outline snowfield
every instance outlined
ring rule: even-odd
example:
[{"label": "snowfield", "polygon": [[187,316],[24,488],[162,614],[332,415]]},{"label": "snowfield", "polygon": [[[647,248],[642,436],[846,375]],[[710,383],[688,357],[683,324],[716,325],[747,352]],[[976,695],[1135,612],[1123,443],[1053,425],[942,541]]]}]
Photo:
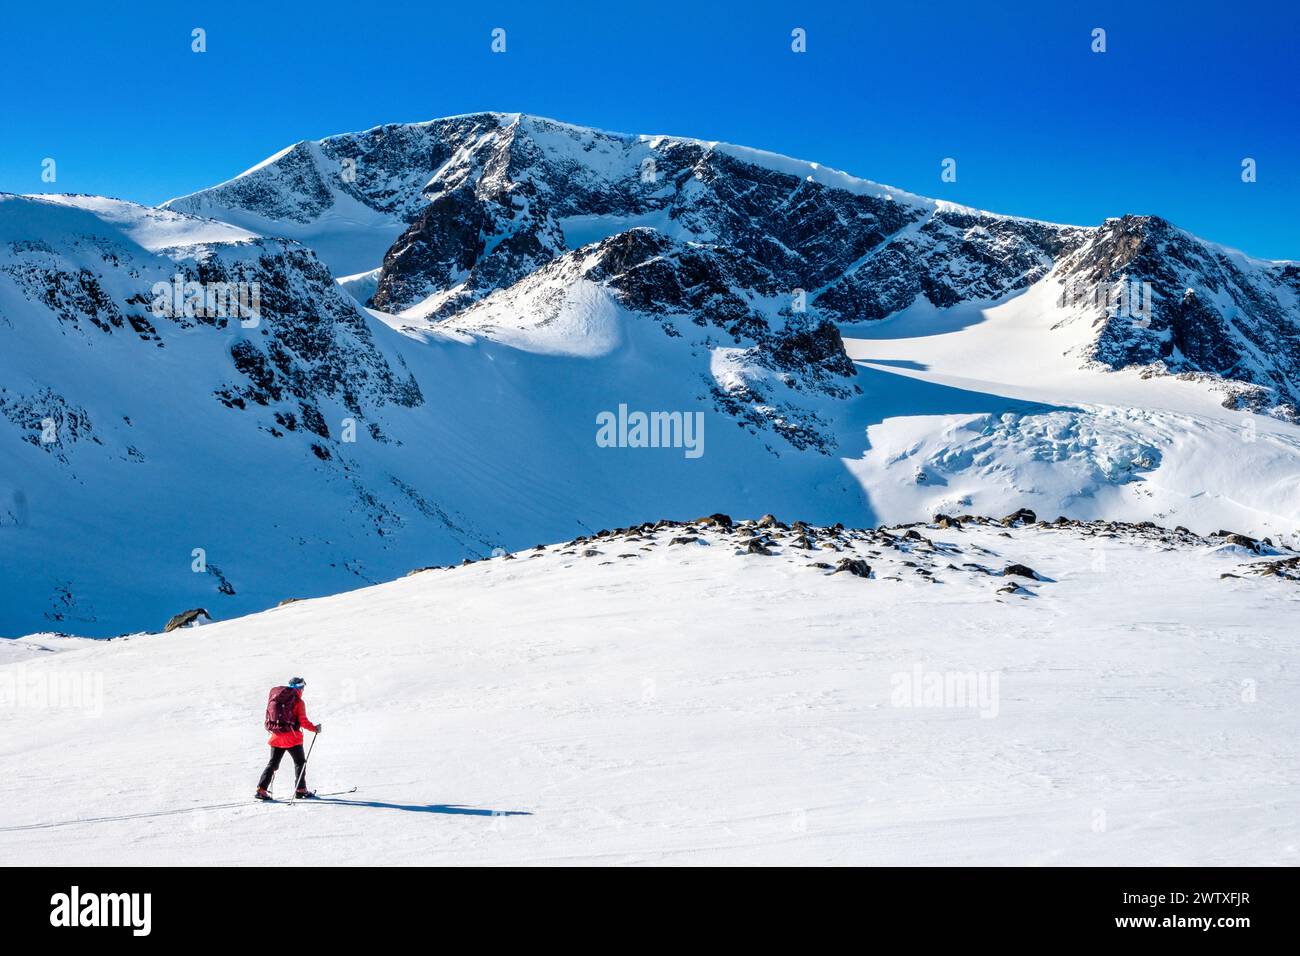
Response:
[{"label": "snowfield", "polygon": [[[705,525],[646,527],[455,567],[422,571],[394,582],[197,628],[105,641],[38,635],[0,645],[0,751],[10,772],[0,779],[0,860],[21,864],[264,864],[269,851],[283,864],[1294,864],[1300,859],[1296,631],[1300,584],[1284,575],[1258,575],[1258,565],[1294,557],[1272,547],[1100,522],[1013,525],[967,520],[880,531]],[[316,805],[254,804],[251,791],[267,755],[261,722],[268,687],[303,674],[309,715],[324,724],[309,770],[313,788],[357,791]],[[283,796],[291,778],[287,761],[272,789]]]},{"label": "snowfield", "polygon": [[1056,307],[1061,286],[1047,279],[1023,294],[998,303],[978,303],[942,311],[921,304],[883,321],[844,327],[845,350],[858,364],[867,446],[856,460],[844,460],[876,514],[894,522],[946,511],[1000,513],[1023,504],[1043,514],[1181,524],[1203,533],[1225,528],[1300,545],[1300,429],[1293,423],[1223,407],[1223,395],[1202,381],[1144,375],[1140,369],[1113,371],[1079,363],[1094,330],[1087,318]]}]

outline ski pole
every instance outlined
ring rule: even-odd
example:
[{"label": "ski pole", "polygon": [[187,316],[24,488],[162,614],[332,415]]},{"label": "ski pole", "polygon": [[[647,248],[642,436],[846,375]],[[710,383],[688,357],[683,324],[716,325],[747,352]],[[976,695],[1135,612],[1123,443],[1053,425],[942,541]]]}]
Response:
[{"label": "ski pole", "polygon": [[306,767],[319,732],[313,732],[313,737],[311,743],[308,748],[303,764],[299,772],[295,786],[295,793],[301,785],[302,780],[305,774]]}]

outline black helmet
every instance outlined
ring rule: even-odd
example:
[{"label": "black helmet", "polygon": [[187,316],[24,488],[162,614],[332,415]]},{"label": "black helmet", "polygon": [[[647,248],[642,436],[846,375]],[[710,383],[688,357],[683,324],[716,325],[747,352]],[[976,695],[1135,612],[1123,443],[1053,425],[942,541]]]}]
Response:
[{"label": "black helmet", "polygon": [[305,680],[300,677],[292,677],[288,683],[287,686],[292,689],[296,689],[300,690],[305,688]]}]

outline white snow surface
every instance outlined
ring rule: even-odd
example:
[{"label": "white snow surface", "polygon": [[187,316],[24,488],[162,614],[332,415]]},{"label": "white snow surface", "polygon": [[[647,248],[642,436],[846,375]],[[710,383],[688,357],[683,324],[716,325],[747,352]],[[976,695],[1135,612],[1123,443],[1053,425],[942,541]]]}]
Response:
[{"label": "white snow surface", "polygon": [[[160,252],[177,247],[240,242],[255,238],[254,233],[213,219],[204,219],[112,198],[78,194],[38,194],[23,196],[0,194],[0,202],[5,204],[0,220],[0,242],[50,240],[63,243],[71,236],[129,241],[150,252]],[[62,207],[68,211],[62,214],[49,207]]]},{"label": "white snow surface", "polygon": [[[1203,382],[1079,367],[1089,323],[1056,306],[1060,288],[1049,277],[1011,300],[941,310],[917,306],[882,322],[843,327],[862,393],[843,400],[793,390],[685,317],[674,317],[681,336],[669,337],[658,320],[626,310],[600,284],[547,269],[436,326],[371,310],[368,327],[378,353],[421,385],[423,405],[369,410],[391,441],[334,446],[339,465],[322,464],[310,451],[311,436],[272,437],[270,411],[227,409],[212,394],[237,377],[228,350],[243,330],[177,329],[159,321],[164,350],[131,334],[62,323],[35,301],[0,284],[0,404],[9,410],[0,431],[0,634],[10,637],[53,629],[101,637],[160,626],[179,610],[205,606],[218,621],[272,606],[286,597],[316,597],[391,579],[410,569],[642,520],[683,519],[718,510],[859,525],[925,519],[937,512],[1004,514],[1026,505],[1045,517],[1148,519],[1206,534],[1222,528],[1296,545],[1300,520],[1300,427],[1221,407],[1221,396]],[[120,303],[149,283],[104,263],[134,249],[132,266],[170,279],[173,262],[217,251],[229,260],[258,253],[245,231],[208,220],[92,197],[0,198],[0,239],[45,242],[74,271],[94,270]],[[597,416],[620,407],[705,414],[705,454],[693,460],[678,449],[610,449],[595,444]],[[731,390],[753,381],[769,395],[816,417],[833,451],[797,450],[769,431],[749,432],[707,400],[709,385]],[[91,424],[77,439],[49,449],[29,440],[49,410]],[[235,594],[220,593],[215,576],[192,573],[196,546],[227,576]],[[321,406],[334,428],[350,413],[325,396]],[[366,276],[352,276],[341,285],[364,300]]]},{"label": "white snow surface", "polygon": [[1079,354],[1088,341],[1089,324],[1055,305],[1061,287],[1049,278],[1010,300],[939,310],[921,304],[883,321],[843,327],[847,352],[859,363],[867,444],[862,456],[844,463],[865,490],[874,512],[892,521],[950,511],[1005,512],[1023,504],[1048,517],[1113,518],[1187,526],[1205,534],[1223,528],[1295,543],[1300,533],[1300,427],[1271,418],[1223,408],[1221,395],[1203,382],[1080,366]]},{"label": "white snow surface", "polygon": [[[263,864],[270,845],[283,865],[404,864],[1296,864],[1300,850],[1295,612],[1300,596],[1295,581],[1247,575],[1242,550],[1102,528],[967,526],[918,529],[927,543],[820,534],[812,552],[779,535],[772,556],[741,553],[747,533],[675,528],[519,553],[174,633],[96,641],[38,635],[0,645],[0,754],[15,772],[0,776],[0,858],[10,865]],[[308,774],[316,790],[357,792],[310,805],[255,804],[250,797],[267,752],[261,722],[268,687],[304,674],[308,715],[324,724]],[[901,691],[917,673],[997,676],[977,706],[910,706]],[[1010,578],[958,567],[970,561],[998,572],[1009,561],[1026,563],[1045,579],[1004,594]],[[809,566],[857,555],[873,565],[870,579]],[[283,797],[291,784],[288,760],[272,788]],[[932,584],[904,561],[935,568]]]}]

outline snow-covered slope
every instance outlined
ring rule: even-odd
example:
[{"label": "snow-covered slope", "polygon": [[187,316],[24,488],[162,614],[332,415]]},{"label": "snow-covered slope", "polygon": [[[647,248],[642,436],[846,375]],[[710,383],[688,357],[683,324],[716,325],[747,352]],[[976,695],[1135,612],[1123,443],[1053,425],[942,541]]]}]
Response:
[{"label": "snow-covered slope", "polygon": [[[1122,218],[1095,228],[1060,226],[957,207],[758,150],[672,137],[606,133],[519,114],[483,113],[299,143],[226,183],[153,209],[85,196],[0,199],[0,565],[15,584],[0,597],[0,635],[54,628],[101,636],[160,625],[180,609],[203,606],[219,618],[393,578],[410,569],[660,515],[776,511],[857,524],[916,519],[941,510],[1008,511],[1027,504],[1043,514],[1150,520],[1292,540],[1300,528],[1300,432],[1292,418],[1297,345],[1296,264],[1255,262],[1149,218]],[[259,285],[264,315],[259,324],[154,316],[151,288],[180,274],[182,281]],[[600,421],[656,414],[666,423],[701,423],[694,447],[639,447],[625,426],[603,441]],[[1107,309],[1113,289],[1151,283],[1150,312]]]},{"label": "snow-covered slope", "polygon": [[864,490],[875,513],[893,518],[956,510],[1000,512],[1025,504],[1043,514],[1181,524],[1198,530],[1245,529],[1251,534],[1300,543],[1300,431],[1293,423],[1224,407],[1221,391],[1195,378],[1146,375],[1143,370],[1104,371],[1095,365],[1079,368],[1079,358],[1094,342],[1090,317],[1057,308],[1060,286],[1049,281],[997,305],[955,307],[941,311],[922,303],[884,321],[844,327],[846,348],[858,363],[867,443],[863,455],[845,464]]},{"label": "snow-covered slope", "polygon": [[[483,334],[422,328],[405,335],[369,315],[339,290],[308,248],[174,213],[101,199],[7,197],[0,201],[0,555],[6,585],[0,600],[0,633],[10,636],[53,628],[97,636],[159,626],[180,609],[203,606],[218,618],[389,579],[415,566],[487,555],[497,546],[520,546],[653,513],[686,516],[724,507],[804,509],[815,520],[867,520],[850,478],[828,453],[800,454],[778,431],[779,415],[715,407],[709,394],[711,352],[700,334],[673,335],[592,286],[610,348],[595,349],[581,328],[553,337],[549,349]],[[156,315],[153,286],[181,281],[242,283],[260,287],[260,316],[251,328],[232,316]],[[601,447],[596,418],[622,406],[632,413],[666,410],[702,422],[692,448]],[[766,337],[773,360],[810,359],[794,371],[800,381],[846,377],[852,365],[820,371],[811,345],[797,337]],[[791,388],[737,350],[728,373],[772,375],[771,391]],[[806,416],[839,398],[819,392],[800,398]]]},{"label": "snow-covered slope", "polygon": [[[360,311],[308,249],[212,223],[127,203],[84,197],[31,198],[0,196],[0,560],[5,584],[0,606],[0,633],[55,627],[91,634],[117,633],[176,610],[174,602],[202,604],[262,591],[246,608],[272,604],[289,580],[316,587],[331,577],[337,589],[357,579],[345,569],[383,526],[382,502],[365,503],[336,443],[348,420],[381,452],[394,444],[385,431],[386,416],[421,406],[423,396],[398,356],[375,339],[388,330]],[[254,319],[219,308],[176,309],[169,294],[158,308],[157,289],[194,281],[210,291],[219,283],[250,292],[241,301],[258,308]],[[315,557],[297,564],[293,551]]]},{"label": "snow-covered slope", "polygon": [[[0,758],[25,772],[0,776],[0,858],[11,864],[263,864],[269,843],[288,864],[993,864],[1294,865],[1300,852],[1295,650],[1298,581],[1258,572],[1296,558],[1191,535],[1105,523],[1043,526],[959,520],[880,532],[804,527],[647,526],[449,569],[209,626],[102,642],[39,635],[0,646]],[[308,769],[313,788],[357,792],[313,805],[255,805],[250,796],[266,754],[261,720],[268,686],[305,674],[309,715],[325,724]],[[833,569],[852,560],[868,565],[870,577]],[[273,786],[281,796],[290,784],[287,764]]]}]

